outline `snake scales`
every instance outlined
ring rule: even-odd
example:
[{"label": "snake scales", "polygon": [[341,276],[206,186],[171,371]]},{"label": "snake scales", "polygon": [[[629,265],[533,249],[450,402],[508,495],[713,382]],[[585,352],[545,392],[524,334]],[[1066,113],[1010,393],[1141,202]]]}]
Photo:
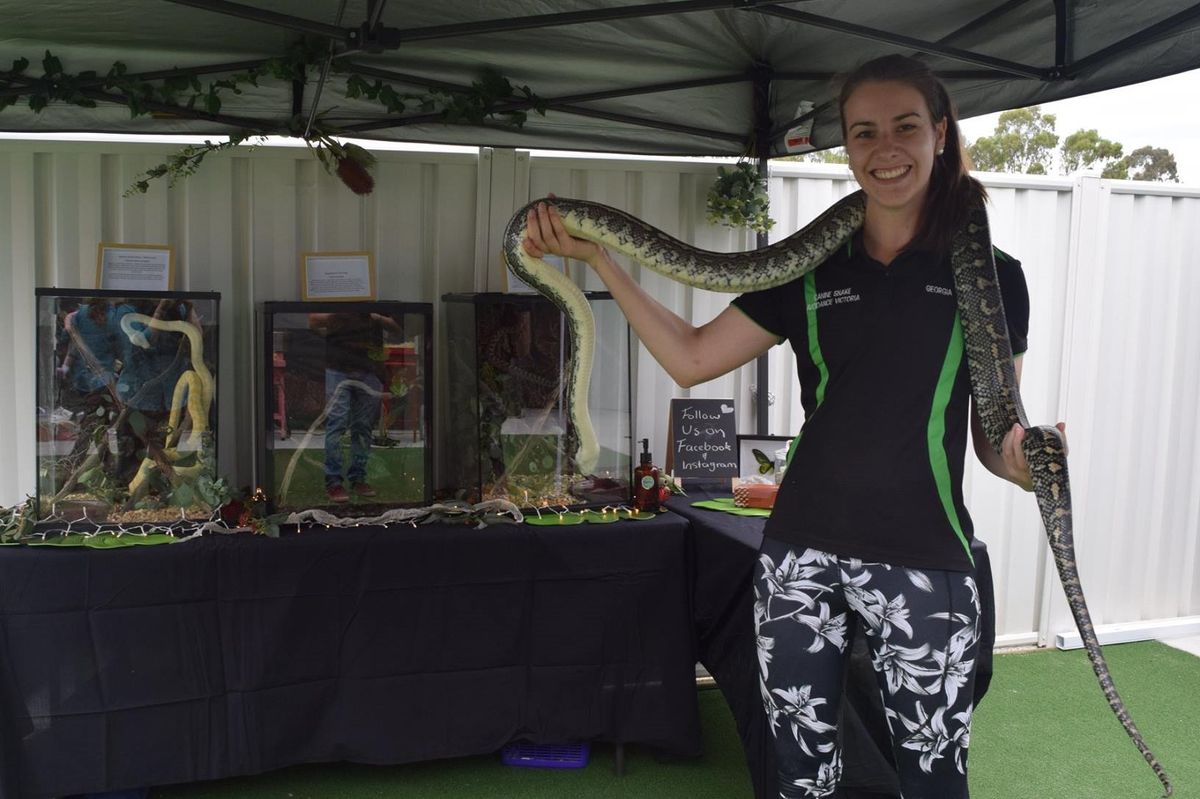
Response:
[{"label": "snake scales", "polygon": [[[747,253],[715,253],[690,246],[617,209],[595,203],[558,198],[537,200],[518,210],[506,228],[502,253],[511,271],[551,300],[564,313],[574,348],[568,383],[567,410],[580,442],[574,458],[580,472],[587,474],[595,467],[599,452],[587,405],[595,335],[591,311],[583,294],[564,273],[523,251],[528,212],[542,202],[555,205],[569,234],[600,243],[663,275],[694,287],[730,292],[756,291],[787,283],[816,268],[861,227],[866,212],[862,191],[844,197],[802,230],[766,248]],[[1031,469],[1035,493],[1053,556],[1076,626],[1107,702],[1169,796],[1173,793],[1171,781],[1135,725],[1115,687],[1097,637],[1079,580],[1074,549],[1067,463],[1063,438],[1054,426],[1030,427],[1020,399],[984,208],[973,209],[965,226],[952,238],[951,261],[973,397],[988,440],[998,452],[1006,433],[1018,422],[1026,431],[1022,448]]]}]

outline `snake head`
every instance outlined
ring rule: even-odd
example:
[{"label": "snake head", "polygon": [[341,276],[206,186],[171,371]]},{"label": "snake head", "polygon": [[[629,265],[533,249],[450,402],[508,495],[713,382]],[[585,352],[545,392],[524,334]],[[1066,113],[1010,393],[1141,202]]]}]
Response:
[{"label": "snake head", "polygon": [[149,348],[150,344],[144,332],[142,331],[133,331],[128,334],[129,339],[133,344],[142,348]]}]

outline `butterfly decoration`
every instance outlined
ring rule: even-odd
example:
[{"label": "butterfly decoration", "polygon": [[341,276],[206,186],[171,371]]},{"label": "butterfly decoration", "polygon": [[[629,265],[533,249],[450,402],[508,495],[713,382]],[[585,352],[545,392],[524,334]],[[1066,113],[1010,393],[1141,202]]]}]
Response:
[{"label": "butterfly decoration", "polygon": [[758,473],[764,475],[772,471],[774,467],[774,462],[770,459],[760,450],[752,447],[751,451],[758,463]]}]

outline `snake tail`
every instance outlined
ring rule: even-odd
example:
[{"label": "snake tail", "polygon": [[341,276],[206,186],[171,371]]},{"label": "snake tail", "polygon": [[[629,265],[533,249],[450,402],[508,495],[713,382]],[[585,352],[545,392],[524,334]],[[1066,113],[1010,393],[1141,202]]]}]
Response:
[{"label": "snake tail", "polygon": [[1072,529],[1072,509],[1066,451],[1061,432],[1051,426],[1030,426],[1020,398],[985,212],[980,206],[970,212],[964,230],[955,236],[952,248],[956,292],[973,395],[984,431],[993,448],[999,453],[1004,437],[1016,423],[1026,431],[1022,446],[1033,480],[1035,494],[1055,564],[1075,623],[1103,693],[1112,711],[1162,784],[1166,797],[1174,794],[1171,781],[1138,730],[1117,691],[1099,643],[1079,579]]},{"label": "snake tail", "polygon": [[[1150,749],[1128,711],[1111,675],[1090,615],[1079,576],[1073,538],[1071,512],[1062,508],[1039,503],[1043,521],[1062,587],[1088,657],[1105,698],[1120,723],[1162,785],[1165,798],[1174,794],[1172,781],[1155,755]],[[1027,429],[1023,449],[1031,468],[1035,493],[1053,498],[1069,484],[1064,443],[1061,433],[1054,427],[1040,426]]]}]

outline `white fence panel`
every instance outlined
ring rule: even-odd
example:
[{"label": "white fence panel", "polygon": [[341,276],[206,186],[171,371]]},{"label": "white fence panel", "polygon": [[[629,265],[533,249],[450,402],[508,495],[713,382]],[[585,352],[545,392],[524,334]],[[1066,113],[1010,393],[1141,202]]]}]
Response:
[{"label": "white fence panel", "polygon": [[[1200,243],[1200,191],[1126,182],[1085,180],[1080,188],[1083,223],[1078,248],[1069,261],[1073,289],[1065,336],[1067,356],[1061,373],[1064,401],[1060,411],[1073,433],[1071,458],[1080,569],[1098,625],[1195,615],[1200,608],[1196,571],[1200,518],[1196,496],[1200,475],[1200,320],[1195,311],[1200,303],[1200,279],[1194,254]],[[1061,594],[1054,592],[1042,630],[1046,639],[1071,626]]]},{"label": "white fence panel", "polygon": [[[1022,358],[1022,399],[1029,421],[1034,424],[1055,424],[1057,417],[1061,345],[1066,288],[1063,270],[1057,267],[1067,250],[1070,229],[1072,184],[1068,181],[1004,179],[985,180],[991,200],[989,213],[993,244],[1021,261],[1030,294],[1029,348]],[[997,634],[1001,636],[1026,636],[1037,628],[1045,590],[1061,592],[1056,577],[1047,585],[1043,572],[1044,535],[1035,499],[989,473],[968,450],[964,492],[979,537],[987,543],[992,564],[997,612]]]}]

